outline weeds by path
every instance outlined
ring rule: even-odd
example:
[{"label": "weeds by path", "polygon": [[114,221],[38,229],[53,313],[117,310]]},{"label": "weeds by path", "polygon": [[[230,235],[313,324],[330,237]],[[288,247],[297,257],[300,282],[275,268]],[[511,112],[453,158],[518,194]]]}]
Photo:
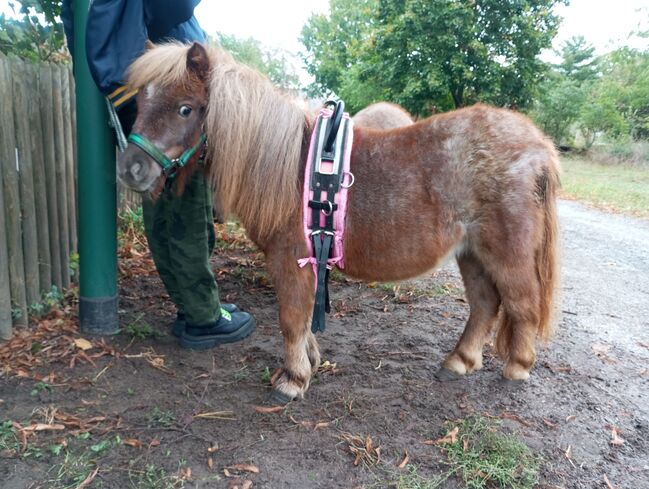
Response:
[{"label": "weeds by path", "polygon": [[601,208],[630,214],[642,217],[649,217],[649,169],[641,167],[635,167],[623,165],[605,165],[594,163],[582,158],[564,158],[562,162],[563,169],[562,178],[562,194],[566,197],[589,203]]}]

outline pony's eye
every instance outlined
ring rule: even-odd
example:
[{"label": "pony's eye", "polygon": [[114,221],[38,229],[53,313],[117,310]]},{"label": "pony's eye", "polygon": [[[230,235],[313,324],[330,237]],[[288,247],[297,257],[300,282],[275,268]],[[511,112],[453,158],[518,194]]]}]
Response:
[{"label": "pony's eye", "polygon": [[180,110],[178,112],[180,116],[186,118],[190,115],[192,111],[192,107],[191,107],[187,105],[183,105],[178,109]]}]

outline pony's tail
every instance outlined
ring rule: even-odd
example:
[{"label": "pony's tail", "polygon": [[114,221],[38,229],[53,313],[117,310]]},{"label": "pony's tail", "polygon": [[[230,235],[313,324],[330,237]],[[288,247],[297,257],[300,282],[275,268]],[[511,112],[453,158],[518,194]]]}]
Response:
[{"label": "pony's tail", "polygon": [[555,323],[554,319],[556,294],[559,287],[560,272],[559,267],[559,230],[556,203],[556,195],[560,186],[558,157],[554,156],[547,174],[543,179],[545,188],[538,188],[542,200],[544,224],[543,235],[540,248],[536,253],[536,270],[540,288],[540,299],[539,322],[536,336],[543,341],[548,341],[552,335]]},{"label": "pony's tail", "polygon": [[[559,284],[559,230],[556,203],[556,195],[560,186],[559,173],[560,166],[557,156],[553,154],[549,166],[537,179],[536,195],[541,206],[543,223],[542,236],[539,247],[535,254],[535,271],[539,286],[539,303],[537,333],[537,338],[544,342],[548,341],[553,334],[555,321],[554,320],[556,294]],[[506,358],[511,354],[509,350],[513,333],[513,324],[505,308],[501,307],[496,321],[497,333],[495,344],[497,353],[502,358]]]}]

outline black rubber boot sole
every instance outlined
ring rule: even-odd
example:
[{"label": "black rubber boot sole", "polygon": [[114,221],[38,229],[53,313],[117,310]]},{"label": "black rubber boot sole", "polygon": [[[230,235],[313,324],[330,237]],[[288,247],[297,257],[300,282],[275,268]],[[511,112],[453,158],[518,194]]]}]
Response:
[{"label": "black rubber boot sole", "polygon": [[227,334],[201,335],[187,335],[184,331],[180,337],[180,343],[181,347],[196,350],[206,350],[222,344],[233,343],[244,339],[250,335],[256,328],[256,323],[254,317],[251,316],[249,320],[242,325],[239,329],[231,333]]}]

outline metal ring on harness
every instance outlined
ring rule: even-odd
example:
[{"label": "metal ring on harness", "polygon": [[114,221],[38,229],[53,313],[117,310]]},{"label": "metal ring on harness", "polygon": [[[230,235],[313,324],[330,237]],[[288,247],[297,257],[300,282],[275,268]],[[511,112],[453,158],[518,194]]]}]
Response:
[{"label": "metal ring on harness", "polygon": [[[343,177],[341,182],[340,185],[342,188],[348,189],[353,186],[353,185],[355,181],[355,177],[353,173],[349,172],[343,172]],[[349,183],[345,186],[344,179],[346,175],[349,175],[350,179]]]},{"label": "metal ring on harness", "polygon": [[331,201],[327,200],[325,201],[323,201],[320,203],[328,205],[328,210],[326,210],[322,209],[322,213],[326,216],[330,216],[333,212],[333,205]]}]

